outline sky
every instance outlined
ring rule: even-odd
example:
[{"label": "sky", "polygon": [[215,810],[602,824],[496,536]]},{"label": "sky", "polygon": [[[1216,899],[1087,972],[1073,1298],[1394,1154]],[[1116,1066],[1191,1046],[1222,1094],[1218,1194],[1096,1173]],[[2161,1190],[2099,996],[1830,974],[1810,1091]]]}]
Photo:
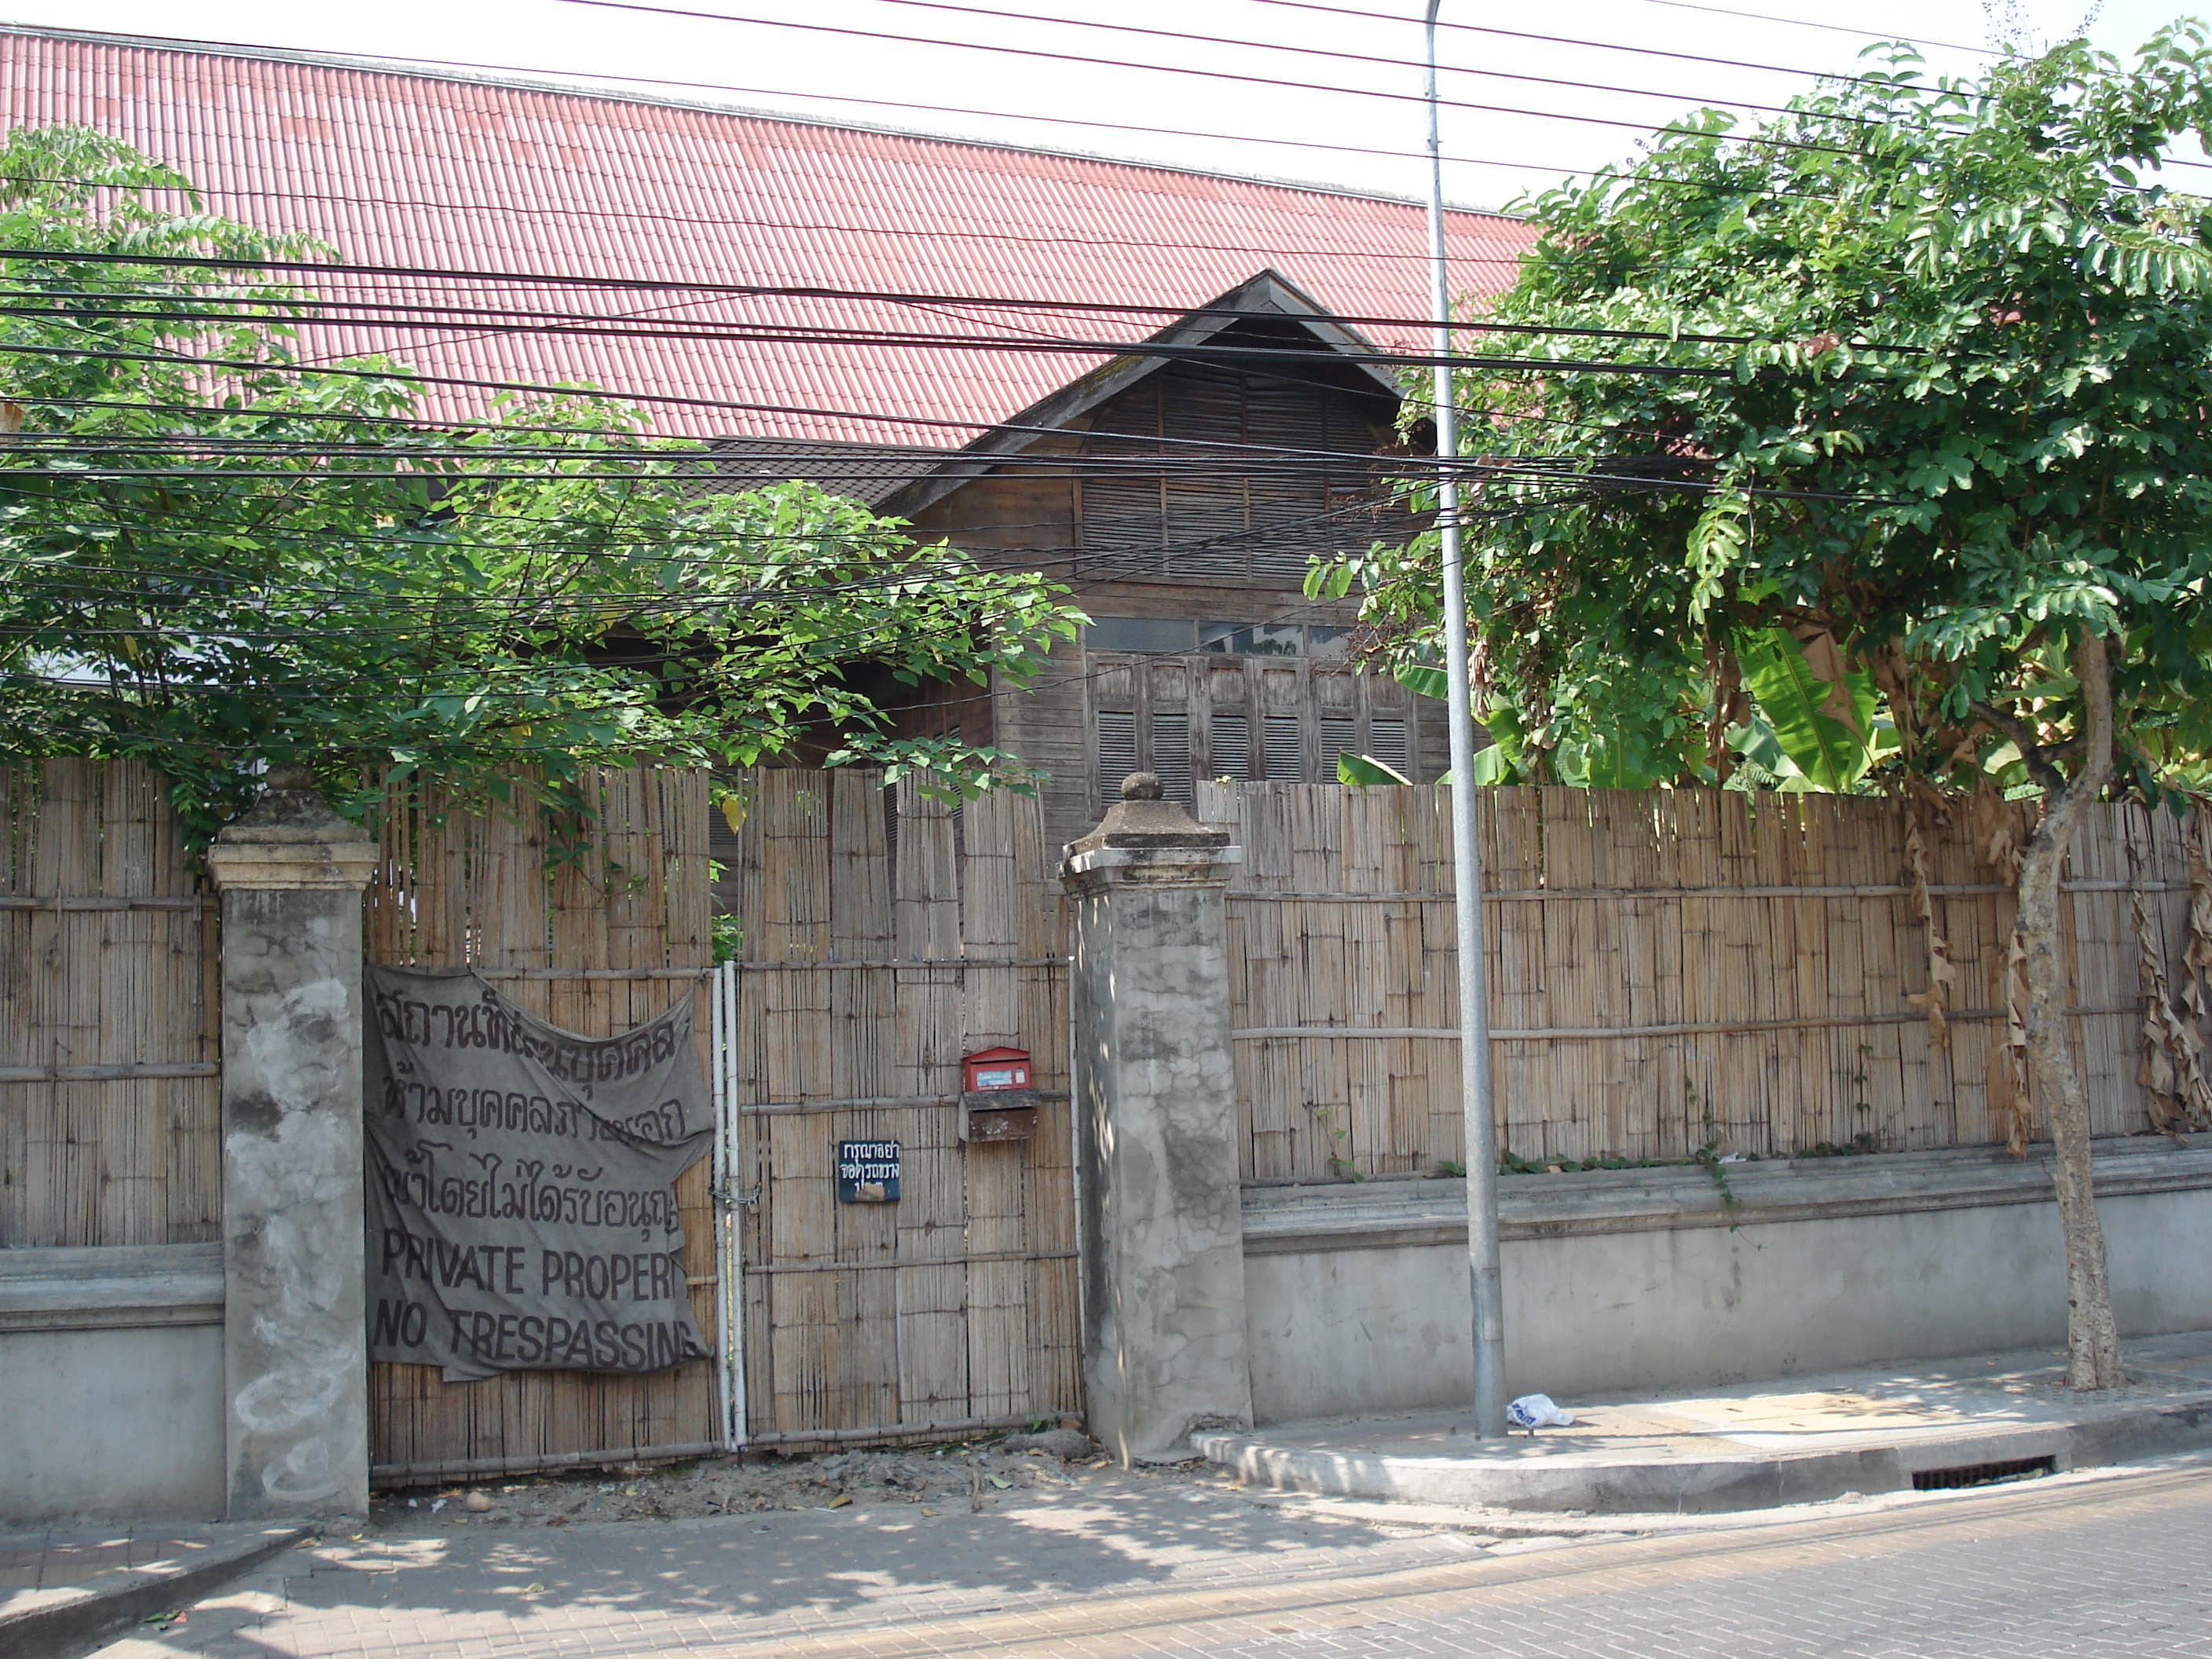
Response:
[{"label": "sky", "polygon": [[[1412,197],[1426,193],[1418,0],[1337,0],[1336,7],[1272,0],[653,0],[696,15],[682,17],[602,0],[380,0],[374,5],[307,8],[287,0],[13,0],[0,9],[17,23],[459,64],[773,111]],[[2039,44],[2087,28],[2097,45],[2124,56],[2177,14],[2172,0],[2112,0],[2086,18],[2081,0],[1871,0],[1867,9],[1747,0],[1563,0],[1520,9],[1445,0],[1442,42],[1448,197],[1462,204],[1492,207],[1632,152],[1639,134],[1703,105],[1780,104],[1822,73],[1849,72],[1870,40],[1918,39],[1932,74],[1972,74],[2002,34]]]}]

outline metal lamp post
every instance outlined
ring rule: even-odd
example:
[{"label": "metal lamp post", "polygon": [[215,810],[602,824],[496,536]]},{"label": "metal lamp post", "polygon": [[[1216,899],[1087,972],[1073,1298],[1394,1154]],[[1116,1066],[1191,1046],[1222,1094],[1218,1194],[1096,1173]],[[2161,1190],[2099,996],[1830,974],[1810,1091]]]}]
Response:
[{"label": "metal lamp post", "polygon": [[1431,185],[1428,216],[1434,321],[1434,417],[1438,467],[1438,514],[1443,567],[1443,620],[1448,673],[1452,834],[1455,862],[1462,1067],[1468,1196],[1468,1243],[1473,1304],[1474,1396],[1476,1432],[1486,1438],[1507,1434],[1497,1183],[1498,1158],[1492,1099],[1486,957],[1481,908],[1481,866],[1473,770],[1475,752],[1458,491],[1456,418],[1449,357],[1452,343],[1446,251],[1437,49],[1437,0],[1428,0],[1425,21],[1425,88]]}]

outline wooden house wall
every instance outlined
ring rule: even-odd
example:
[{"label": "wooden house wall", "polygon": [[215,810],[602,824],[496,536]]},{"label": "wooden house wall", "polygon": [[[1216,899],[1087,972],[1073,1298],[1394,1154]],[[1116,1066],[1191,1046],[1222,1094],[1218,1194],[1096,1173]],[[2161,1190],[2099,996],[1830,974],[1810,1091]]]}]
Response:
[{"label": "wooden house wall", "polygon": [[[1314,378],[1273,376],[1179,362],[1165,366],[1009,462],[984,473],[913,515],[919,535],[947,538],[989,558],[1026,561],[1071,587],[1074,601],[1092,616],[1354,625],[1357,600],[1310,600],[1301,591],[1309,559],[1316,552],[1360,550],[1378,537],[1407,533],[1403,520],[1364,508],[1379,475],[1365,466],[1273,462],[1258,448],[1188,449],[1188,441],[1366,453],[1391,444],[1388,398],[1354,393],[1322,377],[1343,374],[1318,352]],[[1188,723],[1182,775],[1218,776],[1210,712],[1249,704],[1253,753],[1261,753],[1263,711],[1299,718],[1305,779],[1333,779],[1337,737],[1370,753],[1375,719],[1405,720],[1411,776],[1431,781],[1449,766],[1443,707],[1340,659],[1240,658],[1206,653],[1142,661],[1064,642],[1027,689],[1000,679],[986,703],[969,687],[934,688],[916,699],[908,728],[939,732],[957,722],[966,737],[997,743],[1048,775],[1042,790],[1048,839],[1068,841],[1096,823],[1116,758],[1100,755],[1099,714],[1133,714],[1144,763],[1155,765],[1153,710],[1165,714],[1162,742]]]}]

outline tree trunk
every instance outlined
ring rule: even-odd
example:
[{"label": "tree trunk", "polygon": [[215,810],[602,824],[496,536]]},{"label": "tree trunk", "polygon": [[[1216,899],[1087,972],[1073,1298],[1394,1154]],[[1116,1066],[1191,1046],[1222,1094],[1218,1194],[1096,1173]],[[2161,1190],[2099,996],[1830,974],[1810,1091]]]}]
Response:
[{"label": "tree trunk", "polygon": [[2064,1023],[2066,980],[2061,957],[2058,913],[2060,877],[2070,844],[2110,775],[2113,759],[2109,663],[2102,641],[2085,627],[2075,645],[2073,661],[2084,698],[2084,754],[2073,778],[2047,784],[2045,813],[2027,846],[2019,875],[2016,931],[2024,949],[2027,1000],[2025,1021],[2029,1071],[2049,1122],[2054,1146],[2056,1193],[2065,1246],[2069,1310],[2068,1384],[2075,1389],[2112,1389],[2125,1381],[2110,1297],[2105,1241],[2094,1204],[2087,1097],[2069,1052]]}]

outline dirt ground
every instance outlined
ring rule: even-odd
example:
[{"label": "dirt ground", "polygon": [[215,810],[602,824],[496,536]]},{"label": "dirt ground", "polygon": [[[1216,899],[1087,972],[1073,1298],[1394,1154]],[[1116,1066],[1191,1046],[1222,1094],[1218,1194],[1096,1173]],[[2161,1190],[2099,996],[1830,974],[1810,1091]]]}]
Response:
[{"label": "dirt ground", "polygon": [[[1225,1472],[1199,1464],[1125,1473],[1079,1435],[1065,1431],[1042,1437],[1004,1437],[932,1446],[854,1449],[787,1455],[767,1452],[615,1470],[589,1469],[376,1492],[370,1520],[379,1530],[419,1531],[464,1527],[560,1527],[576,1522],[676,1519],[769,1511],[906,1504],[933,1513],[992,1508],[1001,1496],[1041,1488],[1076,1489],[1116,1485],[1133,1478],[1225,1482]],[[1056,1442],[1054,1450],[1025,1444],[1036,1437]],[[1088,1448],[1088,1455],[1062,1457],[1079,1442]]]}]

